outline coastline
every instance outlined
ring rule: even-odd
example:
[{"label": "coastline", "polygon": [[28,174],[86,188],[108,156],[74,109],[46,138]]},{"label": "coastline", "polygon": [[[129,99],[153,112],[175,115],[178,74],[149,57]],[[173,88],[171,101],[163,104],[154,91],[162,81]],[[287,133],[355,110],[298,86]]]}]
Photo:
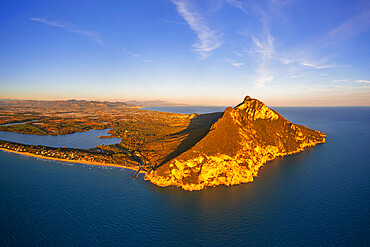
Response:
[{"label": "coastline", "polygon": [[[80,164],[85,164],[90,165],[101,166],[114,167],[127,169],[137,171],[141,168],[137,168],[122,166],[120,165],[103,163],[95,162],[84,161],[72,160],[63,159],[38,155],[33,154],[28,152],[20,152],[3,148],[0,148],[1,151],[9,152],[18,154],[31,157],[49,160],[59,161],[64,162]],[[146,172],[142,170],[138,173],[142,173],[146,174]]]}]

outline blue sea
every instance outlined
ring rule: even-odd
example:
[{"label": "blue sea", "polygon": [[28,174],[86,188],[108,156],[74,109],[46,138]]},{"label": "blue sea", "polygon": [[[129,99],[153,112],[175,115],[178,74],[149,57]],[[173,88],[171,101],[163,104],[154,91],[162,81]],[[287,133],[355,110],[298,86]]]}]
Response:
[{"label": "blue sea", "polygon": [[205,114],[203,113],[223,112],[226,108],[228,106],[158,106],[154,107],[151,107],[141,108],[145,110],[158,111],[165,112],[178,113],[185,114],[200,113]]},{"label": "blue sea", "polygon": [[[261,170],[254,182],[230,187],[222,186],[191,192],[172,187],[162,188],[143,180],[143,175],[134,180],[130,178],[134,171],[124,169],[73,164],[44,160],[0,151],[0,246],[370,246],[370,107],[335,107],[303,108],[276,107],[275,109],[290,121],[327,133],[327,142],[297,154],[268,162]],[[195,108],[183,113],[201,112],[205,109]]]}]

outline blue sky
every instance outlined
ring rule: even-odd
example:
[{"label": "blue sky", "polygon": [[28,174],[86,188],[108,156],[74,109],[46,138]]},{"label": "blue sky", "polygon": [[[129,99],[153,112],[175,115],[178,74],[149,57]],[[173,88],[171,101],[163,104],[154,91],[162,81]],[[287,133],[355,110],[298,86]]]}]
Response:
[{"label": "blue sky", "polygon": [[108,1],[81,0],[65,1],[5,0],[0,2],[0,98],[37,99],[138,100],[153,100],[160,99],[183,103],[203,105],[236,105],[247,94],[273,106],[370,105],[370,2],[366,0],[210,0],[156,0]]}]

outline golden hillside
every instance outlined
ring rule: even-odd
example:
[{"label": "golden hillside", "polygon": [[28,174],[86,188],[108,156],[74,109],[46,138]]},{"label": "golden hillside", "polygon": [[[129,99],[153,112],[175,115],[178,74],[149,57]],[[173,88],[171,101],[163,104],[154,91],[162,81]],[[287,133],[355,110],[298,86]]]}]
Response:
[{"label": "golden hillside", "polygon": [[[262,102],[247,96],[242,103],[233,108],[227,108],[221,117],[209,128],[203,128],[197,137],[193,136],[185,147],[174,155],[164,160],[161,165],[147,174],[146,179],[160,186],[177,186],[187,190],[199,190],[208,186],[229,185],[251,182],[257,174],[260,167],[268,161],[280,156],[288,155],[299,152],[310,146],[325,142],[325,134],[300,125],[296,125],[287,120],[278,113],[270,109]],[[203,115],[194,115],[192,121],[195,121]],[[197,134],[195,130],[189,133]],[[187,142],[185,137],[183,142]]]}]

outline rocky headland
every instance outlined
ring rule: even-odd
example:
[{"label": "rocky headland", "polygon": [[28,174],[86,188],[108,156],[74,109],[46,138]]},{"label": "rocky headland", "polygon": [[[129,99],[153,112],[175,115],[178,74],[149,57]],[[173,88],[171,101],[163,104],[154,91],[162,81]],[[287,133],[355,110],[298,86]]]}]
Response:
[{"label": "rocky headland", "polygon": [[[312,130],[304,126],[293,124],[275,111],[269,108],[262,102],[247,96],[242,103],[233,108],[228,107],[220,118],[219,118],[192,143],[169,159],[164,159],[160,165],[146,174],[146,179],[159,186],[177,186],[189,191],[202,189],[209,186],[226,185],[232,185],[251,182],[263,164],[278,157],[289,155],[302,151],[306,148],[325,142],[325,134],[316,130]],[[193,121],[203,115],[191,115]]]}]

